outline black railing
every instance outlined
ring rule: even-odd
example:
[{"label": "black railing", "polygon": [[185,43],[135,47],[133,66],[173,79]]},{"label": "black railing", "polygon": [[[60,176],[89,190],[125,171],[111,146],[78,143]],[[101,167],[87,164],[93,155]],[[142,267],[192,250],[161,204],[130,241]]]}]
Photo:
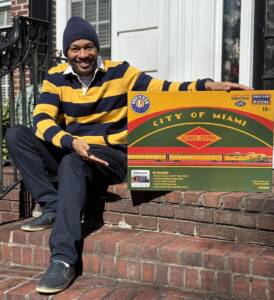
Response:
[{"label": "black railing", "polygon": [[51,28],[51,24],[47,21],[18,16],[13,19],[13,27],[0,28],[0,199],[16,185],[20,182],[20,176],[9,158],[5,145],[4,137],[7,127],[12,127],[19,124],[31,125],[31,113],[35,103],[35,99],[39,96],[39,88],[46,71],[52,64],[52,60],[50,54],[52,40],[49,40]]}]

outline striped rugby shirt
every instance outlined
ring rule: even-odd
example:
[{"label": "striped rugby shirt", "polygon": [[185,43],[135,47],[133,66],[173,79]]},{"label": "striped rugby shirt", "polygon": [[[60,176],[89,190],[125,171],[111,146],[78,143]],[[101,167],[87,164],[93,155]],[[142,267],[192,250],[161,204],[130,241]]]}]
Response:
[{"label": "striped rugby shirt", "polygon": [[34,131],[37,137],[45,141],[50,142],[56,146],[65,149],[72,149],[72,141],[74,137],[85,140],[88,144],[105,145],[110,145],[126,152],[127,140],[127,91],[189,91],[204,90],[205,79],[189,82],[170,82],[153,78],[149,75],[142,72],[136,68],[131,66],[126,62],[117,62],[105,60],[102,65],[97,71],[86,93],[82,90],[82,85],[78,78],[74,74],[65,72],[69,66],[66,62],[50,69],[43,83],[42,92],[36,104],[33,114],[33,124]]}]

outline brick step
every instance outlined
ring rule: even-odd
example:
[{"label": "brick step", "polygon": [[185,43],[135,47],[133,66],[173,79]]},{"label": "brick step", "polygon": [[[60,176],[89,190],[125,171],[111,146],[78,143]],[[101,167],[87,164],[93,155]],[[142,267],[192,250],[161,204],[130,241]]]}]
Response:
[{"label": "brick step", "polygon": [[134,283],[120,282],[116,280],[112,280],[105,278],[101,278],[85,275],[77,278],[72,285],[66,290],[58,294],[49,296],[38,294],[35,289],[41,274],[43,270],[35,269],[31,270],[26,268],[18,267],[11,267],[3,265],[0,265],[0,296],[2,300],[21,300],[26,299],[39,300],[43,299],[60,300],[68,300],[72,299],[87,300],[98,300],[103,299],[116,300],[114,299],[125,300],[132,299],[136,300],[169,299],[201,300],[214,299],[219,300],[219,298],[208,296],[204,294],[187,291],[181,291],[153,285],[147,285]]},{"label": "brick step", "polygon": [[111,186],[107,195],[95,198],[89,202],[93,203],[92,211],[97,211],[97,219],[100,219],[98,207],[102,207],[101,218],[106,224],[115,225],[123,224],[128,227],[156,231],[190,235],[209,238],[270,246],[274,246],[274,198],[272,193],[210,192],[193,192],[189,191],[185,192],[152,192],[132,191],[130,194],[125,184]]},{"label": "brick step", "polygon": [[[136,229],[144,229],[159,232],[165,232],[190,235],[209,238],[269,246],[274,246],[274,198],[273,193],[209,192],[193,192],[189,191],[183,192],[178,191],[174,192],[156,192],[128,191],[126,184],[110,186],[107,193],[103,194],[99,194],[89,201],[90,205],[89,213],[87,219],[97,222],[116,226],[121,225],[125,227]],[[25,201],[18,202],[20,192],[19,188],[13,190],[0,201],[0,223],[16,220],[25,215],[30,215],[31,205],[30,199],[25,199]]]},{"label": "brick step", "polygon": [[[153,232],[135,229],[127,229],[104,226],[95,231],[91,228],[86,229],[87,235],[84,242],[83,257],[83,269],[85,274],[98,276],[113,279],[118,279],[133,283],[154,284],[184,290],[212,295],[218,295],[218,300],[223,299],[274,299],[274,248],[263,246],[244,244],[176,234]],[[0,262],[7,265],[28,267],[30,269],[39,267],[43,269],[47,267],[50,255],[48,245],[49,230],[35,233],[28,233],[21,231],[18,227],[24,222],[19,222],[2,226],[0,234]]]}]

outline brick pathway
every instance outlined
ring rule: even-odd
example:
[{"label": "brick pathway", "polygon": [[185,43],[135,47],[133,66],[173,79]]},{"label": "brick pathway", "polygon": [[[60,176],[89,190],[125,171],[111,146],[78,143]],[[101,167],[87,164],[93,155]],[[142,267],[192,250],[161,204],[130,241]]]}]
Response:
[{"label": "brick pathway", "polygon": [[163,300],[213,300],[230,299],[214,296],[207,296],[204,294],[185,291],[180,291],[173,289],[150,285],[121,282],[104,278],[98,278],[91,276],[82,276],[77,278],[73,284],[66,290],[58,294],[49,296],[39,294],[35,291],[35,287],[43,270],[37,269],[25,269],[22,267],[12,267],[5,265],[0,265],[0,299],[5,300],[18,300],[25,299],[32,300],[49,299],[68,300],[72,299],[87,300],[99,299],[110,300]]}]

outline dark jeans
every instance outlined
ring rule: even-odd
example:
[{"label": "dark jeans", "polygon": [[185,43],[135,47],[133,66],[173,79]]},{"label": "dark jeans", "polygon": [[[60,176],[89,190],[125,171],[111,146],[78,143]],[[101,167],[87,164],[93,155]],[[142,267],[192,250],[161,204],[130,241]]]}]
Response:
[{"label": "dark jeans", "polygon": [[[126,154],[110,147],[100,146],[91,146],[91,153],[100,158],[109,162],[109,166],[107,167],[97,163],[84,160],[74,152],[65,151],[42,141],[35,136],[31,129],[24,126],[18,126],[7,130],[6,136],[6,143],[15,165],[16,165],[22,176],[24,183],[34,199],[41,205],[43,213],[52,212],[57,212],[56,220],[53,227],[50,238],[50,246],[52,258],[58,258],[70,264],[75,264],[78,258],[77,245],[82,239],[81,220],[87,197],[87,184],[90,192],[93,188],[122,182],[126,175]],[[53,185],[50,174],[58,175],[58,191]]]}]

